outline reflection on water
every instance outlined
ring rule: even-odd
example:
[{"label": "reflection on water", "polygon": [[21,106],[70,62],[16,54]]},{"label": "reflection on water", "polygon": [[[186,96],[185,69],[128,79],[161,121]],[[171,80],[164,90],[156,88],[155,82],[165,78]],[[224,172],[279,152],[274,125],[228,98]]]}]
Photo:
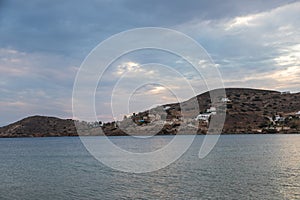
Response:
[{"label": "reflection on water", "polygon": [[[199,150],[204,137],[199,135],[189,150],[179,160],[167,167],[155,172],[144,174],[132,174],[115,171],[103,165],[90,156],[81,144],[79,138],[33,138],[11,139],[0,139],[0,199],[117,199],[121,198],[168,199],[206,199],[210,198],[233,199],[300,199],[300,135],[227,135],[221,137],[218,143],[211,153],[203,159],[198,159]],[[158,136],[151,139],[150,143],[140,143],[129,137],[112,137],[115,143],[130,150],[142,152],[154,150],[169,142],[172,136]]]},{"label": "reflection on water", "polygon": [[277,165],[281,167],[280,171],[279,172],[279,177],[281,178],[277,181],[281,183],[279,189],[286,199],[296,199],[296,198],[300,199],[300,146],[300,141],[291,137],[288,139],[282,140],[284,139],[280,138],[277,144],[278,150],[278,154],[280,155],[280,159],[278,159],[278,161]]}]

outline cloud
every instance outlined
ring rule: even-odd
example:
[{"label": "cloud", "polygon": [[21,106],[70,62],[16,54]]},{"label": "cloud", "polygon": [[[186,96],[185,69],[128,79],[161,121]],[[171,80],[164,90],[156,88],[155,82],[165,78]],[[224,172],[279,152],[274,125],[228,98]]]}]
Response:
[{"label": "cloud", "polygon": [[299,67],[300,65],[300,44],[298,44],[294,45],[288,46],[281,50],[278,51],[280,51],[280,55],[278,57],[274,58],[274,61],[280,66],[291,66],[295,65]]},{"label": "cloud", "polygon": [[255,15],[249,15],[251,16],[237,17],[235,18],[231,21],[230,21],[225,29],[227,31],[240,27],[244,27],[255,26],[257,25],[253,22],[253,20],[255,17]]},{"label": "cloud", "polygon": [[[57,115],[63,117],[71,117],[71,101],[73,83],[78,69],[85,56],[100,42],[114,34],[132,28],[148,26],[161,26],[182,31],[200,43],[209,53],[222,73],[225,85],[229,87],[252,87],[268,89],[299,91],[299,56],[300,26],[299,17],[300,3],[290,0],[284,2],[280,0],[268,1],[254,0],[250,2],[230,0],[225,2],[220,0],[206,1],[179,1],[156,0],[149,2],[136,0],[126,1],[98,1],[90,0],[83,3],[79,0],[62,2],[57,0],[41,2],[37,0],[23,1],[10,0],[12,1],[1,1],[0,8],[0,79],[1,103],[0,112],[5,114],[0,123],[2,125],[31,114]],[[134,91],[135,99],[143,103],[130,107],[135,111],[142,110],[154,104],[160,104],[180,100],[184,100],[194,95],[187,82],[191,84],[197,94],[207,90],[204,80],[182,58],[159,51],[144,51],[140,54],[134,53],[128,54],[114,62],[105,73],[101,83],[97,89],[96,98],[97,115],[106,120],[111,119],[111,94],[121,77],[125,76],[119,85],[119,89],[115,91],[116,99],[121,100]],[[146,63],[159,63],[170,68],[159,66],[146,68]],[[127,113],[122,102],[116,106],[123,112]],[[149,80],[147,86],[137,87],[145,80]]]},{"label": "cloud", "polygon": [[120,64],[117,68],[116,75],[119,76],[120,76],[126,73],[130,72],[134,72],[138,73],[139,72],[143,72],[141,68],[138,63],[132,62],[127,62]]},{"label": "cloud", "polygon": [[171,3],[166,0],[157,0],[149,2],[142,2],[138,0],[114,2],[105,0],[103,1],[90,0],[83,2],[78,0],[62,2],[58,0],[53,0],[50,2],[42,2],[35,0],[26,1],[26,2],[14,0],[4,0],[1,6],[0,19],[0,39],[3,47],[16,49],[28,52],[47,52],[70,55],[84,56],[95,46],[101,41],[111,35],[131,28],[149,26],[161,26],[168,27],[194,20],[192,19],[209,20],[228,18],[253,13],[258,13],[293,1],[285,1],[284,3],[280,0],[267,1],[255,0],[248,2],[243,2],[231,0],[225,2],[217,0],[211,1],[200,1],[194,0],[186,2],[176,0]]},{"label": "cloud", "polygon": [[27,53],[12,49],[0,48],[0,90],[1,94],[0,101],[0,113],[6,113],[7,117],[1,120],[0,125],[3,125],[16,119],[30,115],[40,114],[49,115],[53,115],[63,117],[72,117],[71,102],[72,88],[77,69],[73,64],[77,62],[65,56],[54,55],[41,53]]},{"label": "cloud", "polygon": [[[269,89],[290,89],[294,90],[297,86],[288,83],[299,84],[296,80],[298,76],[278,76],[278,74],[284,74],[288,71],[295,70],[300,67],[299,58],[300,24],[297,18],[300,8],[300,2],[285,5],[263,12],[229,18],[202,21],[195,19],[189,22],[176,26],[176,28],[190,35],[198,40],[207,50],[211,55],[214,60],[220,67],[226,86],[230,87],[237,85],[245,87],[250,87],[254,84],[249,84],[251,80],[255,81],[259,77],[264,77],[274,81],[268,82]],[[255,84],[256,87],[266,87],[262,79],[259,84]],[[240,84],[233,84],[233,80],[242,83]],[[271,76],[265,77],[266,74],[274,74]]]}]

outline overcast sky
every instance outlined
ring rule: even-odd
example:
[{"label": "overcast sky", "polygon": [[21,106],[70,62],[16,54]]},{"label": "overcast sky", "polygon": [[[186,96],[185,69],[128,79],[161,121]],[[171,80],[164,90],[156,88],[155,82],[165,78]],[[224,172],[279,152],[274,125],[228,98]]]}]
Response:
[{"label": "overcast sky", "polygon": [[[102,41],[115,34],[129,29],[143,27],[161,27],[173,29],[186,34],[203,46],[218,67],[226,87],[246,87],[296,92],[300,92],[300,1],[278,0],[266,1],[262,0],[242,1],[231,0],[227,1],[179,1],[175,0],[169,1],[159,0],[143,1],[137,0],[69,1],[53,0],[49,1],[33,0],[24,1],[12,0],[0,0],[0,126],[13,122],[30,115],[47,115],[65,118],[72,118],[72,96],[73,84],[80,65],[91,50]],[[159,85],[148,85],[138,89],[132,94],[129,112],[137,111],[158,104],[172,102],[189,98],[191,94],[185,94],[186,88],[181,87],[181,80],[163,69],[153,68],[150,73],[159,80],[169,80],[168,85],[169,90]],[[150,71],[142,67],[142,64],[155,61],[172,67],[180,73],[189,76],[183,65],[176,57],[160,52],[143,51],[139,53],[133,53],[117,60],[112,67],[114,76],[108,72],[108,76],[118,80],[124,71],[130,71],[132,76],[139,77],[139,74],[145,74]],[[96,96],[97,115],[101,121],[111,120],[111,91],[116,86],[116,81],[106,81],[104,86],[98,88]],[[135,84],[136,78],[130,78],[114,93],[115,97],[122,98],[122,92],[126,92],[126,86]],[[119,109],[124,105],[115,101],[115,108]],[[181,94],[180,98],[173,94],[174,91]],[[205,91],[204,87],[196,91]]]}]

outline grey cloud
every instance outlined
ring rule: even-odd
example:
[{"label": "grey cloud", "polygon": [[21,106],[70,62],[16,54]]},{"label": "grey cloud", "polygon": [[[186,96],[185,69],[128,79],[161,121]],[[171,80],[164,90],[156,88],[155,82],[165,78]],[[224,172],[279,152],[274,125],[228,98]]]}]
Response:
[{"label": "grey cloud", "polygon": [[27,1],[5,1],[1,6],[3,11],[0,16],[0,30],[1,46],[10,47],[25,51],[38,51],[53,52],[62,54],[82,56],[88,53],[97,43],[113,34],[132,28],[147,26],[163,26],[168,27],[195,19],[213,19],[226,18],[256,12],[267,10],[287,3],[287,1],[276,0],[271,2],[257,0],[249,2],[241,1],[178,1],[135,1],[92,1],[56,1],[39,1],[35,0]]},{"label": "grey cloud", "polygon": [[285,1],[281,0],[267,1],[262,0],[242,1],[231,0],[227,1],[218,0],[204,1],[193,0],[189,1],[175,0],[172,1],[168,0],[157,0],[147,1],[134,0],[130,1],[126,1],[124,4],[125,7],[141,16],[151,16],[147,19],[154,21],[158,21],[161,23],[169,25],[173,25],[187,21],[189,21],[196,18],[204,20],[218,19],[223,18],[229,18],[241,15],[246,15],[246,14],[262,12],[295,1]]},{"label": "grey cloud", "polygon": [[[220,69],[227,86],[235,83],[230,80],[240,81],[240,86],[254,86],[252,83],[258,83],[255,86],[262,85],[263,80],[256,82],[255,76],[261,76],[267,74],[276,74],[278,71],[285,70],[289,67],[295,66],[299,66],[299,58],[297,62],[296,55],[299,55],[300,48],[296,46],[299,42],[300,25],[297,17],[299,12],[300,7],[299,3],[290,4],[265,12],[247,15],[236,18],[215,20],[206,22],[194,20],[175,27],[176,28],[196,38],[199,43],[203,45],[212,56],[216,63],[220,64]],[[273,82],[272,87],[280,90],[299,87],[293,79],[295,77],[290,77],[289,83],[293,82],[277,88],[278,82],[282,83],[286,82],[286,76],[282,77],[278,76],[272,78]],[[233,28],[228,28],[230,24],[238,22]],[[282,56],[285,60],[280,63]],[[254,81],[248,80],[251,77]]]}]

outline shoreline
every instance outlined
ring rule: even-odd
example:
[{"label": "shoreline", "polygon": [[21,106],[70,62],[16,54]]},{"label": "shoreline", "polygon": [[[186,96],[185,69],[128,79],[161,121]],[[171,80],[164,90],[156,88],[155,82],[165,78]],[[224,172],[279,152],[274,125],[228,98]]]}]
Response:
[{"label": "shoreline", "polygon": [[[95,136],[99,135],[116,136],[126,136],[126,131],[132,135],[149,135],[154,132],[158,135],[186,135],[190,133],[204,135],[213,130],[210,124],[219,119],[217,116],[224,117],[224,123],[222,127],[215,127],[215,129],[220,131],[224,134],[300,134],[300,93],[291,93],[287,94],[275,91],[241,88],[225,88],[226,92],[226,99],[220,98],[216,98],[216,103],[212,104],[208,91],[198,95],[188,100],[181,102],[162,105],[154,108],[136,113],[132,113],[124,116],[123,120],[119,121],[106,122],[98,121],[90,122],[71,119],[61,119],[57,117],[35,115],[27,117],[18,121],[0,128],[0,138],[15,137],[52,137],[71,136],[86,135]],[[185,105],[186,109],[183,113],[180,105]],[[197,108],[195,108],[194,101],[196,97]]]},{"label": "shoreline", "polygon": [[[65,138],[70,138],[74,137],[78,138],[83,137],[129,137],[144,136],[148,136],[146,135],[137,135],[133,136],[129,135],[111,135],[107,136],[103,135],[85,135],[79,136],[74,135],[70,136],[23,136],[17,137],[19,136],[13,137],[5,137],[1,136],[0,139],[11,138]],[[213,134],[208,134],[208,135],[230,136],[239,135],[300,135],[300,131],[299,133],[231,133]],[[207,134],[206,134],[181,134],[177,136],[206,136]],[[161,135],[154,135],[154,137],[159,136],[175,136],[177,135],[171,134],[163,134]],[[150,134],[149,136],[151,136]]]}]

